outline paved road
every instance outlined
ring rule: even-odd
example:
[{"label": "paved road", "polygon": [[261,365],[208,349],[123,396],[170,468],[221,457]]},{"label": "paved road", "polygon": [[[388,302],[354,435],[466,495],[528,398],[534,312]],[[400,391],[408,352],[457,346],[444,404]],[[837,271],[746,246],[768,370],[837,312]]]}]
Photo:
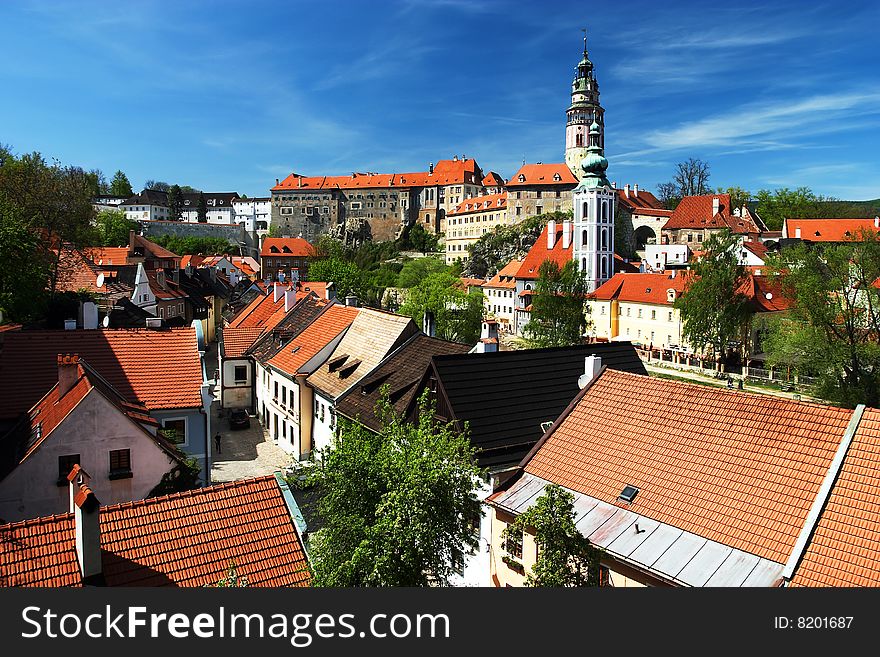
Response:
[{"label": "paved road", "polygon": [[[680,370],[664,367],[658,367],[648,363],[644,363],[646,370],[650,373],[655,373],[662,374],[679,378],[707,383],[719,387],[727,387],[726,380],[704,375],[690,370]],[[754,386],[747,383],[744,386],[744,391],[775,396],[790,399],[798,399],[802,401],[813,401],[821,403],[827,403],[799,392],[786,392],[779,390],[775,390]],[[738,389],[734,380],[734,390]]]}]

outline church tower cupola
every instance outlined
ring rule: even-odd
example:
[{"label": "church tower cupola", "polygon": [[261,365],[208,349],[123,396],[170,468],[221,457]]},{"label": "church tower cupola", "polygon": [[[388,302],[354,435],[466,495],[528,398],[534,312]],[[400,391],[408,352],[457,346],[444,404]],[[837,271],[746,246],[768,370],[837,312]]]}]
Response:
[{"label": "church tower cupola", "polygon": [[594,74],[593,65],[589,58],[586,43],[586,30],[584,30],[584,43],[582,59],[577,66],[571,92],[571,104],[567,111],[566,140],[566,163],[576,177],[581,177],[580,165],[590,145],[590,128],[592,124],[598,125],[598,146],[604,149],[604,111],[599,102],[599,86]]}]

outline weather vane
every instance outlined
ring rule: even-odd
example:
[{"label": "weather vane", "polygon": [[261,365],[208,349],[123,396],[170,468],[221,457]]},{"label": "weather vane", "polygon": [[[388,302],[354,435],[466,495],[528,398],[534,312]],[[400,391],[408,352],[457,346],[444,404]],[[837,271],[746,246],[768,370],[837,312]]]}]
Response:
[{"label": "weather vane", "polygon": [[584,51],[586,54],[587,48],[586,44],[587,42],[587,30],[586,28],[582,28],[582,32],[584,33],[583,42],[584,40]]}]

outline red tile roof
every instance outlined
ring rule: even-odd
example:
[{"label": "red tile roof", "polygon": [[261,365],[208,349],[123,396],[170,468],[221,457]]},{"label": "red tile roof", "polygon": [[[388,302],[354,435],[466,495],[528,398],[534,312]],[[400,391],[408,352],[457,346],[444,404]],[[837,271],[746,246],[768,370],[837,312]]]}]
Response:
[{"label": "red tile roof", "polygon": [[[729,194],[711,194],[707,195],[691,196],[684,197],[672,213],[662,230],[691,228],[695,229],[719,229],[726,228],[736,234],[747,234],[756,235],[760,233],[760,229],[756,222],[748,212],[743,216],[739,217],[732,214],[730,206],[731,201]],[[715,198],[719,199],[719,210],[718,214],[713,214],[713,204]]]},{"label": "red tile roof", "polygon": [[307,177],[292,173],[279,184],[272,188],[272,191],[330,189],[387,188],[396,187],[405,188],[468,183],[479,184],[483,176],[479,167],[473,159],[464,159],[460,160],[439,160],[432,174],[427,172],[418,172],[387,174],[369,173],[354,173],[349,176],[321,176]]},{"label": "red tile roof", "polygon": [[577,185],[578,181],[565,163],[542,164],[525,164],[511,177],[507,184],[507,188],[512,188],[524,186],[558,185]]},{"label": "red tile roof", "polygon": [[84,247],[82,250],[84,256],[94,264],[102,266],[128,264],[129,250],[127,246],[125,247]]},{"label": "red tile roof", "polygon": [[[170,495],[103,507],[100,511],[101,543],[104,581],[107,586],[163,586],[196,587],[214,583],[225,575],[229,562],[234,560],[239,576],[246,576],[250,587],[308,586],[310,581],[307,559],[283,494],[275,477],[270,475]],[[77,587],[82,585],[75,544],[73,514],[68,513],[0,526],[0,586]]]},{"label": "red tile roof", "polygon": [[489,171],[481,182],[484,187],[503,187],[505,183],[503,179],[499,174],[493,171]]},{"label": "red tile roof", "polygon": [[358,308],[342,305],[337,303],[330,306],[306,328],[288,343],[270,360],[269,364],[274,366],[291,376],[295,375],[303,365],[313,357],[343,331],[349,327],[358,315]]},{"label": "red tile roof", "polygon": [[563,222],[556,222],[554,245],[552,249],[547,249],[547,240],[549,228],[549,223],[545,226],[537,240],[523,259],[516,274],[516,278],[530,280],[537,279],[540,266],[546,260],[551,260],[555,262],[561,267],[572,259],[572,241],[570,240],[568,248],[562,249]]},{"label": "red tile roof", "polygon": [[57,381],[57,354],[62,353],[76,353],[128,401],[141,403],[151,410],[201,408],[202,370],[195,330],[189,327],[176,329],[112,329],[57,331],[20,331],[3,333],[0,339],[0,418],[13,418],[34,405]]},{"label": "red tile roof", "polygon": [[797,234],[797,228],[801,229],[801,239],[813,242],[843,242],[858,239],[863,231],[870,233],[877,233],[880,229],[873,218],[808,219],[799,218],[785,219],[785,234],[789,238],[795,238]]},{"label": "red tile roof", "polygon": [[131,243],[130,247],[143,247],[146,253],[157,259],[173,259],[179,261],[181,257],[165,248],[146,238],[139,235],[134,234],[130,235]]},{"label": "red tile roof", "polygon": [[485,288],[497,288],[512,289],[516,287],[515,277],[521,266],[523,261],[514,259],[504,267],[493,277],[482,285]]},{"label": "red tile roof", "polygon": [[[274,291],[273,286],[268,287],[269,294],[262,294],[256,297],[244,308],[235,315],[227,328],[257,327],[266,330],[270,330],[286,316],[283,293],[276,302],[274,299]],[[299,301],[310,293],[297,285],[296,301]],[[294,288],[289,284],[278,284],[286,291]],[[309,282],[308,286],[317,285]]]},{"label": "red tile roof", "polygon": [[768,249],[763,242],[755,241],[744,241],[742,246],[749,251],[762,260],[762,261],[766,259],[768,253]]},{"label": "red tile roof", "polygon": [[606,369],[580,396],[525,465],[526,472],[618,506],[618,497],[626,485],[636,486],[640,491],[629,509],[644,516],[779,563],[787,561],[852,415],[851,410],[638,375]]},{"label": "red tile roof", "polygon": [[506,193],[499,193],[465,199],[446,215],[453,216],[465,215],[480,212],[486,212],[494,210],[502,210],[506,208],[507,202]]},{"label": "red tile roof", "polygon": [[880,480],[880,409],[866,409],[803,557],[792,578],[791,586],[855,587],[880,586]]},{"label": "red tile roof", "polygon": [[743,292],[751,299],[755,312],[775,312],[788,310],[794,305],[792,300],[784,296],[784,291],[779,281],[767,277],[751,274]]},{"label": "red tile roof", "polygon": [[639,190],[637,194],[634,188],[630,189],[628,197],[625,189],[617,188],[618,204],[623,206],[632,213],[643,213],[658,216],[671,216],[671,211],[664,208],[662,203],[650,192],[646,190]]},{"label": "red tile roof", "polygon": [[673,279],[672,272],[654,273],[636,273],[620,272],[598,287],[590,297],[591,299],[607,301],[612,299],[628,302],[665,305],[673,305],[669,300],[667,291],[671,289],[676,291],[676,297],[681,295],[685,290],[688,274],[678,271]]},{"label": "red tile roof", "polygon": [[309,242],[301,238],[280,238],[266,237],[262,243],[260,256],[261,258],[282,256],[295,257],[310,257],[315,255],[315,249]]},{"label": "red tile roof", "polygon": [[236,328],[230,327],[225,328],[222,333],[222,339],[223,357],[227,359],[241,357],[254,343],[264,332],[266,328],[254,326],[244,326]]}]

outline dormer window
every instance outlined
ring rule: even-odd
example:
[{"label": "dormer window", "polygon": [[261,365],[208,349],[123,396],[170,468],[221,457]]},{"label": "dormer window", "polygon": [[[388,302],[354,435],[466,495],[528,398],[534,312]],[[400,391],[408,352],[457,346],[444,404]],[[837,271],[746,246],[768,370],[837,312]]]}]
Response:
[{"label": "dormer window", "polygon": [[518,179],[520,183],[524,183],[525,181],[525,176],[522,174],[521,173],[518,177]]},{"label": "dormer window", "polygon": [[561,177],[559,173],[558,172],[554,174],[554,181],[557,182],[561,181]]}]

